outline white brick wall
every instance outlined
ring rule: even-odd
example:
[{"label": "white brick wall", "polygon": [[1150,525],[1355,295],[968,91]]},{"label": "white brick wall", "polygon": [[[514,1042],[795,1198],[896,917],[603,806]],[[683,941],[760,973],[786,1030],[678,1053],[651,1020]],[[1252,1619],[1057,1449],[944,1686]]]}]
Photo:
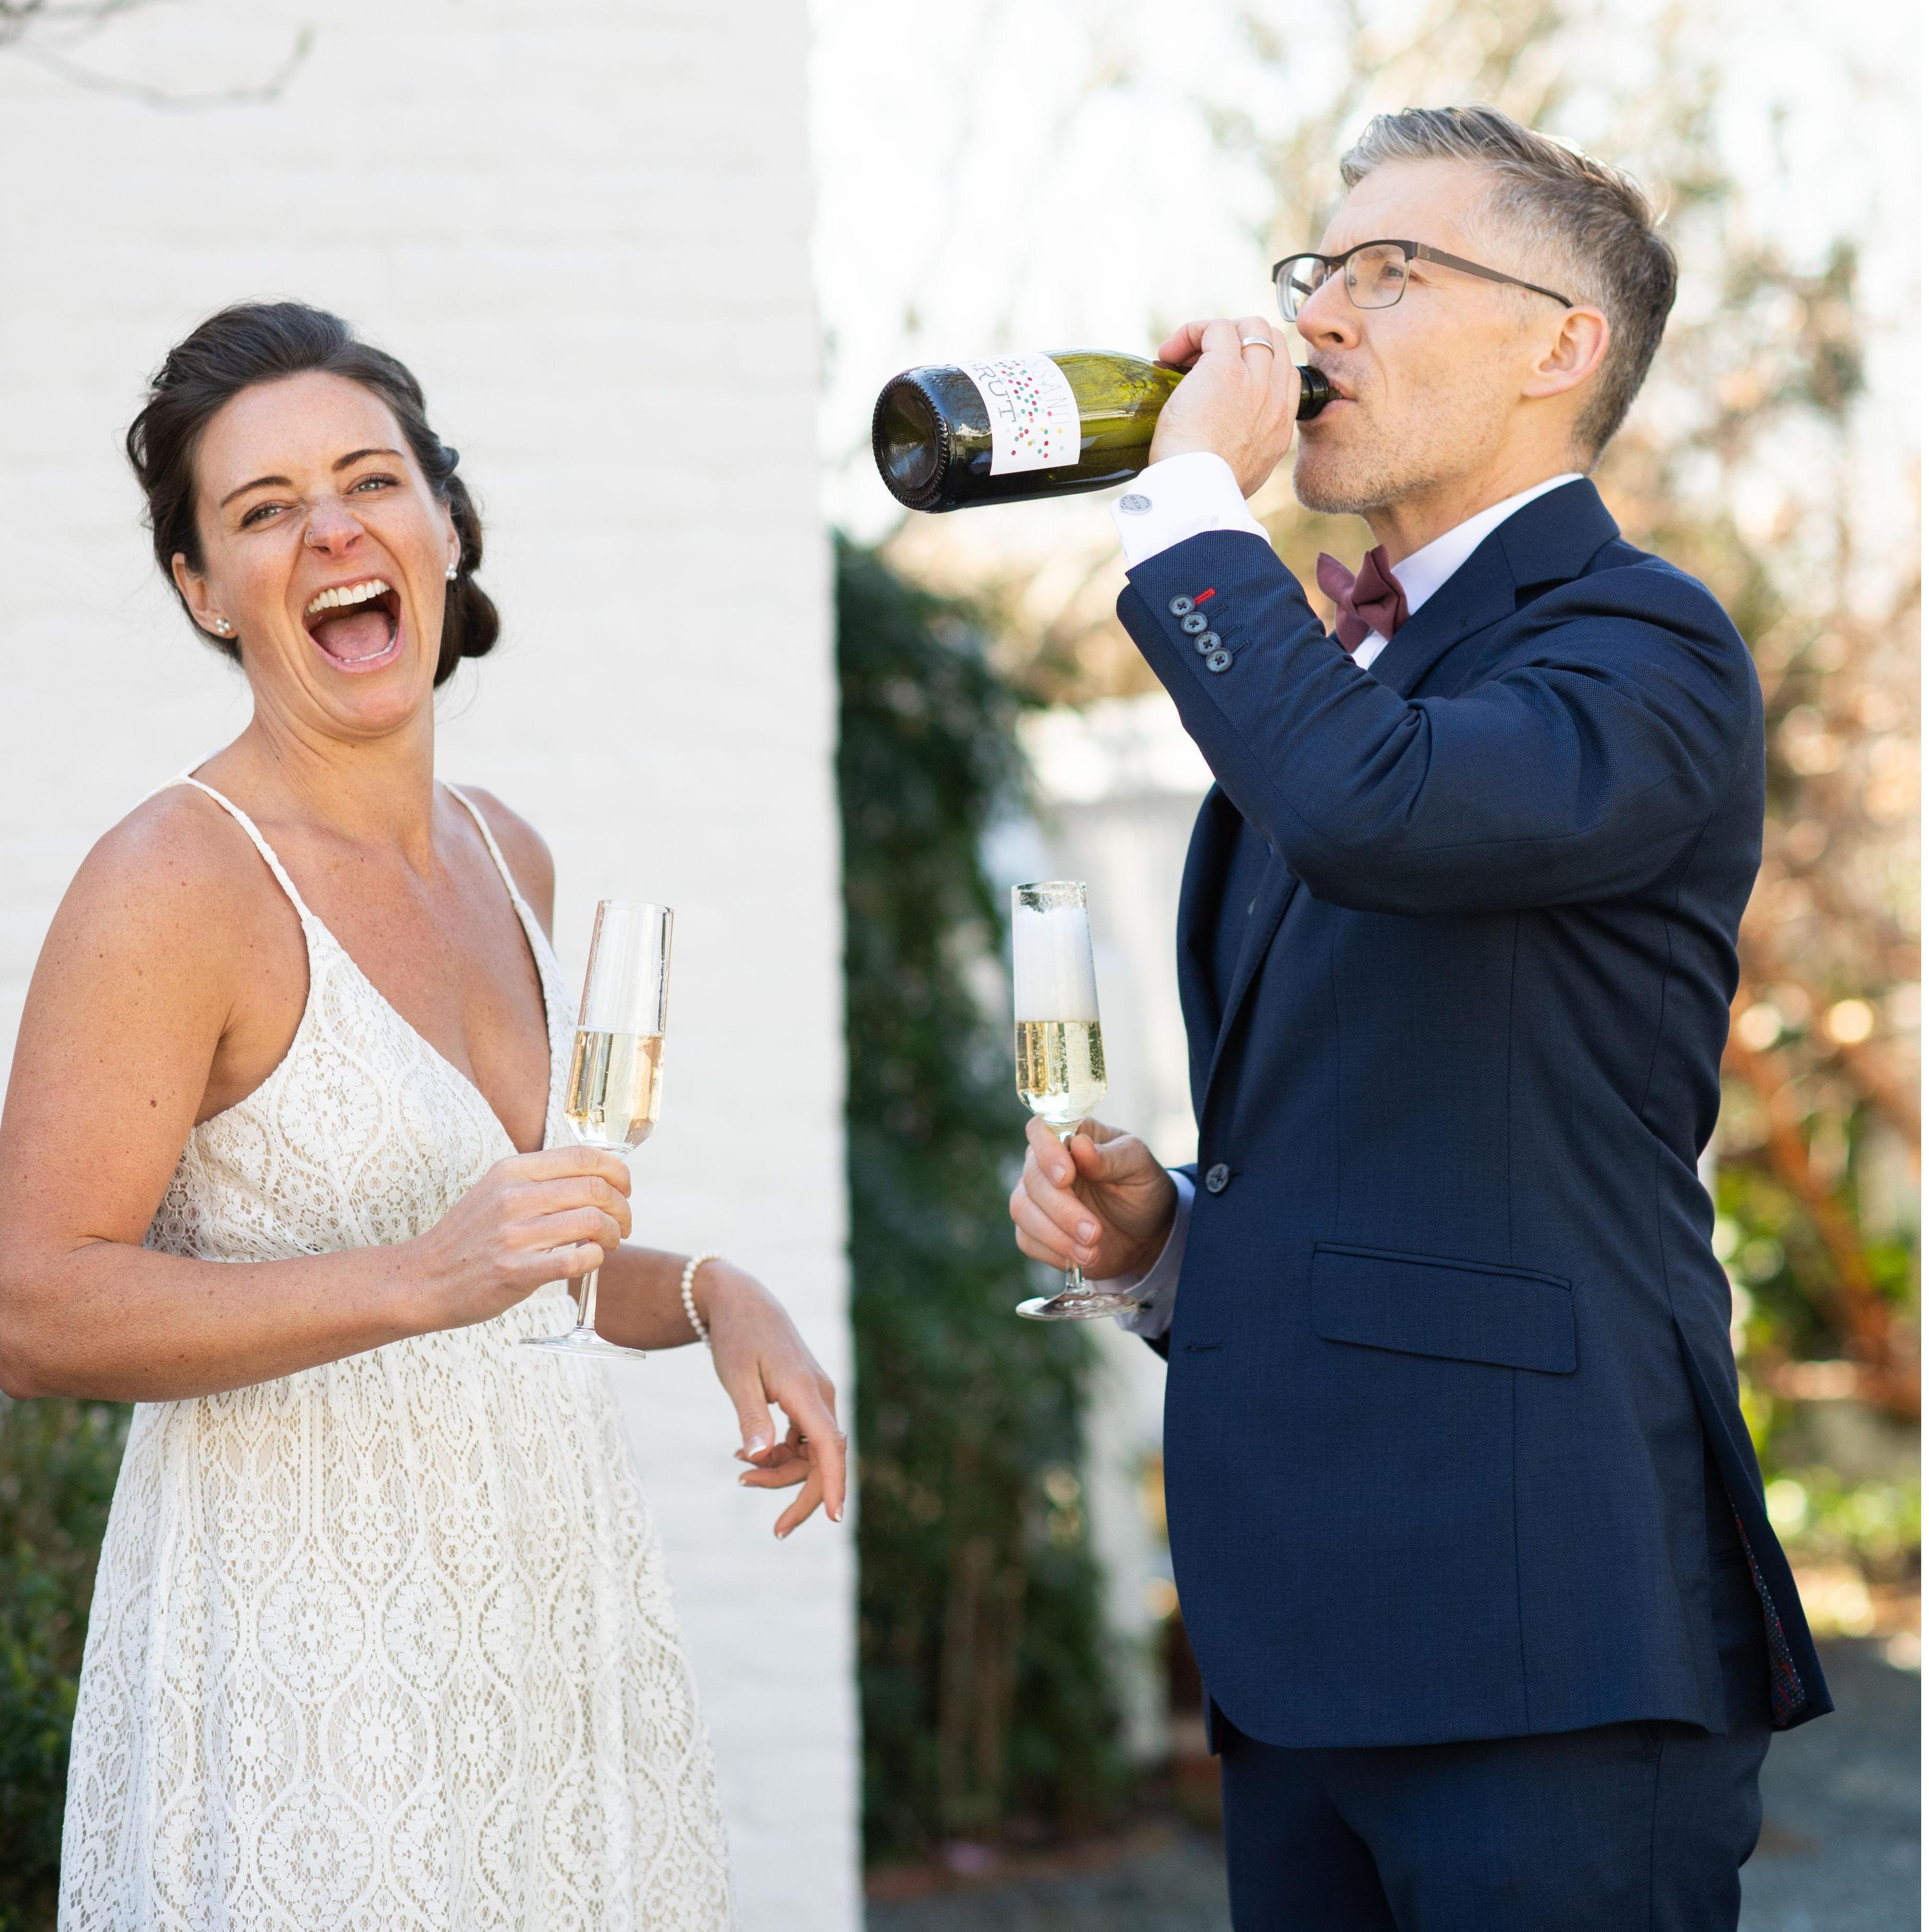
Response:
[{"label": "white brick wall", "polygon": [[[802,10],[780,1],[338,0],[322,14],[286,0],[189,0],[136,14],[68,55],[101,74],[193,96],[269,74],[309,21],[313,50],[279,100],[265,105],[172,112],[87,88],[0,54],[0,1040],[9,1042],[43,929],[81,853],[142,793],[240,728],[245,694],[172,611],[146,559],[136,494],[116,448],[145,374],[187,327],[227,299],[286,292],[336,307],[412,364],[483,504],[506,641],[445,695],[443,772],[488,784],[537,820],[559,860],[559,941],[579,962],[595,897],[629,892],[674,904],[679,919],[664,1126],[637,1161],[640,1228],[668,1245],[723,1246],[779,1287],[834,1375],[846,1379],[837,874],[826,549],[816,510]],[[772,1506],[735,1488],[729,1412],[696,1350],[619,1371],[714,1736],[751,1932],[848,1932],[858,1923],[849,1538],[818,1522],[780,1548],[768,1535]]]}]

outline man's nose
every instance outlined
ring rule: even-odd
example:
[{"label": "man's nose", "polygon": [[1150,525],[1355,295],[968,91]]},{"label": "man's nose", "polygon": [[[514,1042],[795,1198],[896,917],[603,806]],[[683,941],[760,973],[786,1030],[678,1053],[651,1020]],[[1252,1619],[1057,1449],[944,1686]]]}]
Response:
[{"label": "man's nose", "polygon": [[361,525],[338,497],[323,498],[310,507],[304,536],[306,545],[331,555],[342,554],[352,548],[364,534]]},{"label": "man's nose", "polygon": [[1334,274],[1322,284],[1302,304],[1295,320],[1295,327],[1310,347],[1349,348],[1357,345],[1361,338],[1361,314],[1352,302],[1342,275]]}]

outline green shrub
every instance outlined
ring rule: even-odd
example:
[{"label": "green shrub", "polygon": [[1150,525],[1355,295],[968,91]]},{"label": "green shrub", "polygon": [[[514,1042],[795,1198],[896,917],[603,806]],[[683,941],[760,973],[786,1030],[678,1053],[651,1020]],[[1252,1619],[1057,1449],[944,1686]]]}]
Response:
[{"label": "green shrub", "polygon": [[0,1932],[49,1932],[52,1927],[68,1749],[79,1670],[100,1540],[124,1440],[129,1411],[117,1404],[58,1399],[16,1404],[0,1396]]},{"label": "green shrub", "polygon": [[1113,1704],[1103,1665],[1098,1576],[1076,1498],[1081,1407],[1090,1341],[1074,1326],[1027,1324],[1012,1310],[1034,1285],[1014,1246],[1005,1204],[1023,1142],[1003,1000],[1005,915],[979,861],[986,830],[1020,800],[1014,700],[988,665],[969,609],[908,586],[874,554],[846,544],[838,550],[837,604],[841,712],[839,773],[845,846],[849,1187],[857,1362],[861,1684],[866,1847],[871,1859],[916,1853],[939,1838],[994,1834],[1020,1818],[1048,1827],[1087,1822],[1104,1812],[1119,1787]]}]

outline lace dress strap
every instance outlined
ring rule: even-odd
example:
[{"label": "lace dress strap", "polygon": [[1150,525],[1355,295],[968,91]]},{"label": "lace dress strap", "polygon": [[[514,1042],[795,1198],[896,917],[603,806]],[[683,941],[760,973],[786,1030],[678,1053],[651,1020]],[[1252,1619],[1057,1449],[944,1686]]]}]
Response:
[{"label": "lace dress strap", "polygon": [[292,903],[304,926],[319,923],[307,905],[281,862],[251,818],[238,805],[213,788],[189,774],[184,774],[156,789],[161,791],[179,785],[191,786],[209,797],[230,815],[244,832]]},{"label": "lace dress strap", "polygon": [[463,806],[475,823],[514,904],[520,908],[524,904],[523,896],[481,810],[458,788],[444,781],[444,788]]}]

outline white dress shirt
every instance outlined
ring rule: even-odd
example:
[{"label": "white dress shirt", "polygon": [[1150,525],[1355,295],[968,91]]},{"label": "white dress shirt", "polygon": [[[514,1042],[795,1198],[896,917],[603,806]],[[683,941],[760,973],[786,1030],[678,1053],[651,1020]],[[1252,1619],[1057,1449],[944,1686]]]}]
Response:
[{"label": "white dress shirt", "polygon": [[[1181,541],[1212,530],[1246,532],[1269,541],[1266,531],[1249,511],[1229,465],[1215,453],[1199,452],[1171,458],[1148,466],[1112,507],[1128,570]],[[1406,597],[1409,617],[1442,588],[1494,530],[1534,499],[1580,478],[1580,472],[1563,472],[1482,510],[1391,567]],[[1138,1313],[1117,1317],[1122,1328],[1152,1339],[1168,1331],[1195,1194],[1190,1177],[1175,1171],[1179,1198],[1172,1229],[1158,1259],[1137,1282],[1111,1281],[1103,1285],[1137,1292],[1141,1305]],[[1371,632],[1351,656],[1361,669],[1369,667],[1388,642],[1378,632]]]}]

